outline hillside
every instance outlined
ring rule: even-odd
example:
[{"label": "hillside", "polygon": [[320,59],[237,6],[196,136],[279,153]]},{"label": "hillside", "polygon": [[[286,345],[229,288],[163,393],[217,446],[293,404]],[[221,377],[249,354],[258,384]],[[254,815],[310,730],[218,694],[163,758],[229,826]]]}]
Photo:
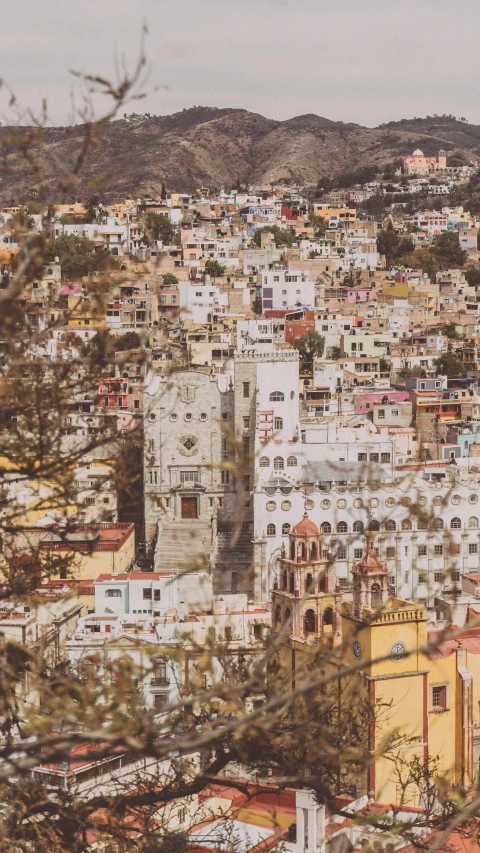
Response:
[{"label": "hillside", "polygon": [[[117,120],[104,127],[100,144],[92,153],[84,167],[82,180],[78,183],[68,178],[68,165],[74,163],[81,150],[84,130],[81,126],[48,128],[40,132],[27,128],[0,127],[1,166],[0,171],[0,200],[3,204],[22,199],[31,187],[38,187],[41,198],[47,198],[53,175],[64,169],[64,199],[71,199],[72,194],[84,198],[95,192],[104,192],[111,196],[158,194],[163,181],[171,189],[190,190],[202,185],[211,187],[234,184],[238,180],[246,182],[284,179],[315,184],[320,176],[371,164],[381,165],[421,147],[427,155],[435,153],[442,147],[448,150],[461,149],[476,156],[480,155],[480,127],[451,119],[435,118],[404,120],[373,128],[333,121],[312,114],[300,116],[284,121],[275,121],[245,110],[196,107],[168,116]],[[28,163],[22,153],[29,135],[35,137]]]}]

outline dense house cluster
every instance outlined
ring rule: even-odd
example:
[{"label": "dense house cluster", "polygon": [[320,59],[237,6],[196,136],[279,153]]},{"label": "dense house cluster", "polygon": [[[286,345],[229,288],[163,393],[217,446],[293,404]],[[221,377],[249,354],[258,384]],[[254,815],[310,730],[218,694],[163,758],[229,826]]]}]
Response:
[{"label": "dense house cluster", "polygon": [[[368,681],[371,704],[392,702],[391,724],[409,739],[411,757],[433,751],[453,781],[466,785],[476,778],[480,748],[480,629],[472,625],[480,612],[480,374],[480,280],[477,218],[460,206],[409,210],[395,192],[415,198],[426,186],[445,196],[477,166],[448,167],[445,152],[431,158],[416,150],[392,181],[390,212],[384,217],[369,215],[358,205],[387,191],[381,181],[330,192],[313,202],[309,188],[268,185],[188,194],[166,192],[160,197],[96,204],[93,212],[77,201],[31,217],[31,229],[49,228],[55,242],[67,237],[88,241],[95,257],[114,259],[108,300],[96,300],[92,287],[102,270],[67,277],[57,257],[22,297],[32,328],[45,333],[31,349],[32,364],[70,361],[82,370],[82,346],[103,334],[125,355],[121,362],[108,358],[96,393],[73,396],[62,426],[66,456],[82,437],[106,435],[114,442],[132,441],[131,465],[144,476],[135,504],[123,505],[112,475],[116,457],[107,444],[75,461],[78,502],[66,512],[39,508],[39,484],[19,485],[11,473],[11,498],[24,506],[24,517],[4,550],[4,560],[40,560],[59,548],[72,555],[74,570],[40,585],[36,609],[2,605],[0,627],[4,636],[43,644],[77,669],[95,650],[106,663],[124,653],[140,664],[143,647],[159,646],[154,666],[140,685],[147,708],[160,715],[184,687],[208,687],[225,676],[223,661],[210,676],[167,649],[189,648],[194,659],[203,645],[219,640],[231,660],[258,658],[268,633],[285,630],[283,663],[294,679],[295,663],[321,642],[348,647],[346,662],[366,660],[358,678]],[[281,836],[291,853],[327,849],[332,842],[309,844],[305,821],[318,840],[318,821],[332,824],[331,839],[346,833],[352,850],[361,844],[347,818],[336,822],[302,792],[291,792],[277,806],[285,829],[296,821],[297,833]],[[351,802],[352,812],[375,807],[375,800],[394,803],[398,795],[386,761],[373,762]],[[8,281],[18,249],[13,224],[20,208],[1,210],[0,270]],[[68,771],[51,765],[34,771],[52,787],[68,787],[77,772],[87,782],[103,774],[75,756]],[[229,789],[209,790],[202,799],[206,825],[223,799],[235,799]],[[253,807],[243,833],[274,846],[279,834],[252,819]],[[418,655],[414,666],[405,654],[442,630],[448,633],[434,652]],[[442,259],[437,265],[411,265],[426,255]],[[461,629],[460,642],[447,639],[451,624]],[[261,788],[255,793],[258,815],[266,805]],[[389,251],[403,240],[410,244],[404,255]],[[188,821],[189,804],[181,803],[179,824]],[[67,519],[73,527],[67,539],[59,534]],[[420,794],[412,790],[410,806],[421,807]],[[204,829],[189,826],[195,841]],[[369,663],[371,655],[383,655],[382,663]]]}]

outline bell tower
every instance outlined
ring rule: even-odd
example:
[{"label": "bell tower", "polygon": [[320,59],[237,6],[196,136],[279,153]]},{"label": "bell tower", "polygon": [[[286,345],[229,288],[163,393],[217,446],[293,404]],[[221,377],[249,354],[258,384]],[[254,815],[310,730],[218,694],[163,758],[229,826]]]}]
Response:
[{"label": "bell tower", "polygon": [[365,555],[352,567],[353,581],[353,618],[362,621],[364,609],[373,612],[385,607],[388,599],[388,569],[386,564],[382,564],[374,552],[373,538],[370,538]]},{"label": "bell tower", "polygon": [[339,608],[341,596],[336,589],[335,567],[330,554],[327,558],[323,558],[322,545],[323,535],[305,512],[301,521],[290,531],[287,549],[283,547],[272,597],[273,621],[274,630],[279,631],[288,620],[291,624],[289,634],[300,641],[310,641],[323,634],[337,632],[340,628]]}]

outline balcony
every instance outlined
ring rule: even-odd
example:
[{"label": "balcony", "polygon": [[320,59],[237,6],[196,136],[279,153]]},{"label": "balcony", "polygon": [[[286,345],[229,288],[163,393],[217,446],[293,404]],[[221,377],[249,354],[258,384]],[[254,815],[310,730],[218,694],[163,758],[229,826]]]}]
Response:
[{"label": "balcony", "polygon": [[171,680],[167,677],[153,677],[150,682],[150,686],[153,687],[164,687],[169,686]]}]

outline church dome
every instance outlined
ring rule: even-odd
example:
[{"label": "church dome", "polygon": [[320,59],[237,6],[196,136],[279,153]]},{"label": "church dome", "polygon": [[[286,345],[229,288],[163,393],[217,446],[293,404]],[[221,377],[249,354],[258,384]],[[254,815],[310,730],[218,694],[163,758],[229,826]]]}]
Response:
[{"label": "church dome", "polygon": [[303,517],[301,521],[296,525],[295,525],[291,531],[292,535],[301,535],[305,536],[312,535],[319,535],[319,529],[309,518],[307,513],[305,512]]},{"label": "church dome", "polygon": [[352,566],[352,572],[359,574],[384,573],[384,574],[388,573],[388,569],[386,565],[381,563],[374,551],[373,540],[369,546],[364,556],[360,560],[360,561]]},{"label": "church dome", "polygon": [[413,153],[413,156],[419,156],[423,157],[424,156],[422,151],[420,149],[416,149]]}]

